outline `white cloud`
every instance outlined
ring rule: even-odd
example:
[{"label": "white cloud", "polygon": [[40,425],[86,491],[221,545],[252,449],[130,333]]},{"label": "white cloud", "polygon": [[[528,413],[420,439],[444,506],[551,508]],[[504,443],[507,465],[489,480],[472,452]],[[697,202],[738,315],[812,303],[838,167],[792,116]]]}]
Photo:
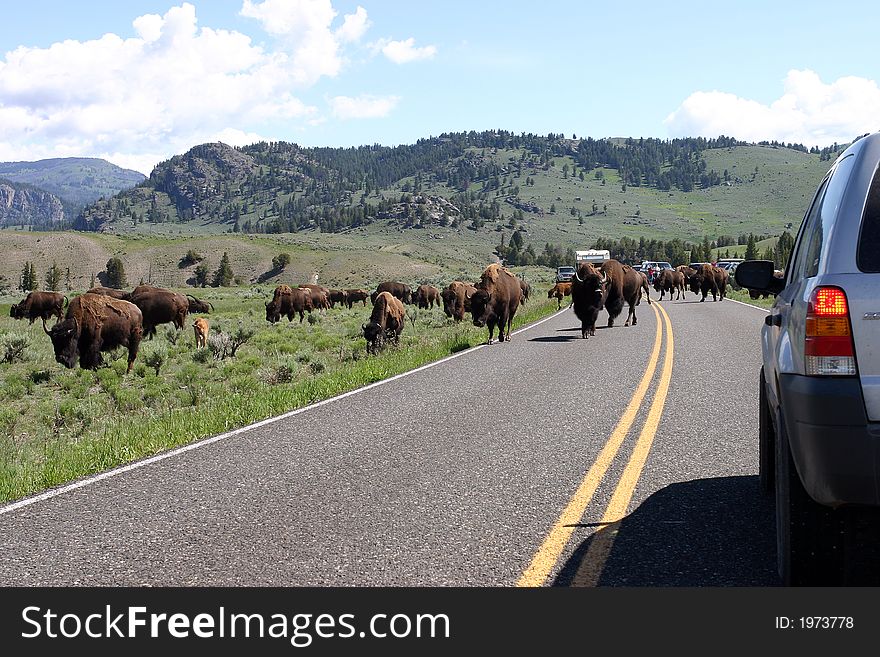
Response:
[{"label": "white cloud", "polygon": [[337,96],[330,100],[333,117],[345,120],[351,119],[380,118],[387,116],[396,106],[401,98],[394,96],[378,97],[369,95],[362,95],[357,97]]},{"label": "white cloud", "polygon": [[382,39],[375,43],[375,48],[381,51],[388,59],[397,64],[402,64],[422,59],[428,59],[433,58],[437,51],[436,47],[432,45],[421,47],[416,47],[414,38],[410,38],[403,41],[391,41]]},{"label": "white cloud", "polygon": [[342,26],[337,29],[335,33],[340,40],[344,42],[357,42],[365,33],[372,23],[368,20],[366,10],[359,5],[356,10],[355,14],[346,15]]},{"label": "white cloud", "polygon": [[815,72],[808,70],[790,70],[784,81],[784,93],[780,98],[768,105],[720,91],[699,91],[692,94],[664,121],[671,136],[697,136],[716,137],[723,134],[747,141],[775,140],[790,143],[823,146],[833,142],[844,143],[859,135],[880,129],[878,110],[880,106],[880,89],[875,81],[857,77],[843,77],[829,84],[824,84]]}]

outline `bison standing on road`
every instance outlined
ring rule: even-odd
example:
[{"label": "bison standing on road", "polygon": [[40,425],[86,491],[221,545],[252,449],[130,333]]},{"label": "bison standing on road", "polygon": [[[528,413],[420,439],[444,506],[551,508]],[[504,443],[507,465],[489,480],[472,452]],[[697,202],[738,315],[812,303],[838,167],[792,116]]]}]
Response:
[{"label": "bison standing on road", "polygon": [[78,356],[81,369],[97,369],[102,363],[101,351],[109,351],[121,346],[128,348],[128,364],[127,373],[131,371],[143,333],[141,310],[134,304],[107,296],[86,293],[75,298],[70,302],[65,319],[46,331],[52,340],[56,361],[68,368],[74,368]]},{"label": "bison standing on road", "polygon": [[365,308],[366,307],[366,303],[370,296],[369,290],[364,289],[345,289],[346,298],[345,301],[349,309],[351,309],[354,303],[358,301],[362,301]]},{"label": "bison standing on road", "polygon": [[68,301],[61,293],[51,292],[33,291],[28,294],[26,298],[17,304],[13,304],[10,309],[10,317],[17,319],[28,319],[31,325],[38,318],[42,319],[44,328],[47,320],[54,315],[60,323],[62,319],[63,311]]},{"label": "bison standing on road", "polygon": [[423,309],[433,308],[436,302],[438,308],[441,304],[440,290],[431,285],[423,284],[418,286],[412,297],[412,301],[418,308]]},{"label": "bison standing on road", "polygon": [[589,263],[581,262],[578,267],[571,282],[571,289],[572,303],[575,315],[581,320],[581,332],[584,339],[595,335],[595,326],[598,315],[605,302],[607,275]]},{"label": "bison standing on road", "polygon": [[441,296],[443,302],[444,312],[446,316],[452,318],[456,321],[463,320],[465,313],[470,312],[471,308],[470,300],[476,289],[473,285],[460,281],[453,281],[442,291]]},{"label": "bison standing on road", "polygon": [[727,275],[725,271],[709,264],[703,264],[689,279],[690,288],[692,292],[699,295],[702,294],[701,302],[705,301],[710,291],[713,297],[713,301],[718,301],[719,294],[722,300],[726,293]]},{"label": "bison standing on road", "polygon": [[517,278],[514,274],[497,263],[493,263],[486,268],[476,286],[476,291],[471,298],[471,309],[474,325],[480,327],[487,326],[489,331],[489,338],[487,344],[492,344],[494,329],[498,326],[499,336],[499,342],[510,341],[510,335],[513,318],[520,304],[522,292]]},{"label": "bison standing on road", "polygon": [[667,269],[660,272],[660,274],[655,278],[654,285],[655,290],[660,293],[661,302],[665,293],[669,293],[671,301],[677,291],[677,299],[681,299],[684,294],[684,276],[681,272]]},{"label": "bison standing on road", "polygon": [[143,317],[143,332],[151,339],[155,334],[157,325],[172,322],[178,330],[184,327],[190,307],[189,299],[184,295],[162,288],[146,285],[142,285],[135,288],[130,294],[126,295],[125,300],[131,302],[139,308]]},{"label": "bison standing on road", "polygon": [[[641,297],[642,290],[647,288],[646,278],[638,272],[614,259],[609,259],[602,264],[601,269],[607,277],[605,308],[609,313],[608,328],[613,327],[614,321],[621,312],[625,303],[629,305],[629,313],[623,326],[630,326],[630,319],[634,327],[637,322],[635,308]],[[651,304],[650,296],[647,296],[648,304]]]},{"label": "bison standing on road", "polygon": [[312,312],[313,306],[310,289],[304,288],[292,288],[287,285],[280,285],[275,288],[272,300],[266,304],[266,320],[274,324],[280,320],[281,316],[286,315],[291,322],[295,314],[299,313],[301,324],[303,320],[305,312]]},{"label": "bison standing on road", "polygon": [[572,282],[558,282],[548,291],[548,299],[556,297],[558,304],[558,310],[561,310],[561,305],[562,301],[565,296],[570,296],[572,287]]},{"label": "bison standing on road", "polygon": [[389,339],[396,343],[400,342],[399,337],[405,325],[405,310],[401,301],[386,291],[378,294],[374,303],[370,321],[362,326],[363,335],[367,343],[367,353],[375,354],[382,347],[385,341]]}]

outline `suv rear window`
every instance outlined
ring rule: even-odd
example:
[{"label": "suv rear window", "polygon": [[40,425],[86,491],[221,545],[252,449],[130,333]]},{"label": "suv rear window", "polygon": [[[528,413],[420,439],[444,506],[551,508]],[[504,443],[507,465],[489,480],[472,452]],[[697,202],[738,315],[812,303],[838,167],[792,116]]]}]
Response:
[{"label": "suv rear window", "polygon": [[860,270],[867,273],[880,273],[880,168],[875,173],[868,194],[862,223],[857,255],[857,265]]}]

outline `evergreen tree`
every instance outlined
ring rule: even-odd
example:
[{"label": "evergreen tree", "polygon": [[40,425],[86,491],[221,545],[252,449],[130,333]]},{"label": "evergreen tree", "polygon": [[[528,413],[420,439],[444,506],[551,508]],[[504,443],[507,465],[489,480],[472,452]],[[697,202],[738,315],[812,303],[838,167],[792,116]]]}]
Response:
[{"label": "evergreen tree", "polygon": [[214,272],[212,286],[215,287],[228,287],[232,285],[234,279],[234,275],[229,260],[228,253],[224,252],[217,270]]},{"label": "evergreen tree", "polygon": [[50,291],[58,291],[61,283],[62,273],[56,262],[53,261],[52,266],[48,269],[45,277],[46,289]]},{"label": "evergreen tree", "polygon": [[127,282],[123,264],[119,258],[115,257],[109,259],[105,266],[106,278],[108,287],[117,289],[121,289],[127,286]]},{"label": "evergreen tree", "polygon": [[37,278],[35,268],[32,262],[27,261],[25,264],[22,273],[20,286],[23,291],[32,291],[37,289]]},{"label": "evergreen tree", "polygon": [[197,266],[194,272],[195,285],[198,287],[204,287],[208,284],[209,270],[206,264],[202,263]]},{"label": "evergreen tree", "polygon": [[745,260],[756,260],[758,256],[754,235],[750,233],[747,244],[747,246],[744,257]]},{"label": "evergreen tree", "polygon": [[70,271],[69,266],[67,269],[66,267],[65,280],[65,285],[66,291],[71,291],[72,287],[72,284]]}]

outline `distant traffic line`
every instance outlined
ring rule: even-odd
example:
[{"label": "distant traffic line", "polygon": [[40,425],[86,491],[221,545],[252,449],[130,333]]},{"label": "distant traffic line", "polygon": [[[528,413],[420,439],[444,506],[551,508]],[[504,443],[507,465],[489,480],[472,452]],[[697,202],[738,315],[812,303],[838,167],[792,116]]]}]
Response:
[{"label": "distant traffic line", "polygon": [[[0,516],[17,510],[125,473],[134,470],[142,468],[192,450],[208,446],[231,437],[274,423],[389,383],[431,368],[467,354],[475,352],[488,345],[482,344],[476,346],[399,374],[335,396],[228,432],[204,439],[131,463],[127,464],[33,496],[22,499],[0,507]],[[512,332],[512,336],[531,329],[563,313],[567,309],[563,309],[544,318]]]}]

